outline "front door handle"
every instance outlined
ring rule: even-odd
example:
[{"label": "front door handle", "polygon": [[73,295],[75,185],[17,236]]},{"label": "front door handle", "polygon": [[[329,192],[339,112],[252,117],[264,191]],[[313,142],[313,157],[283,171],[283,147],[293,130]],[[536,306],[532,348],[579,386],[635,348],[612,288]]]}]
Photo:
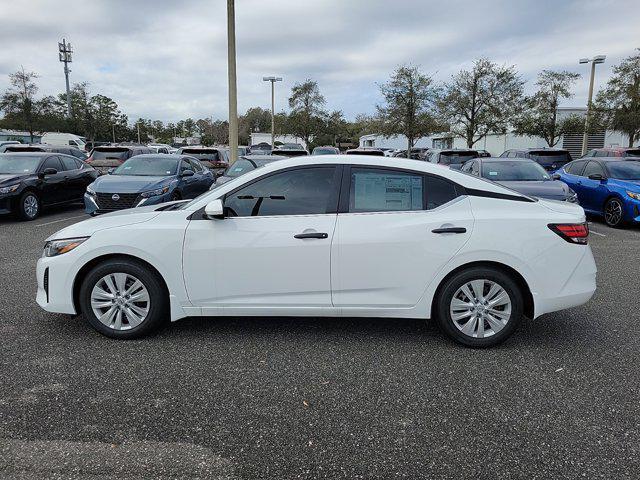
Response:
[{"label": "front door handle", "polygon": [[302,233],[294,235],[294,238],[299,239],[308,239],[312,238],[319,239],[324,239],[328,238],[328,233],[310,232],[308,233]]},{"label": "front door handle", "polygon": [[466,233],[466,228],[462,227],[447,227],[445,228],[439,228],[432,230],[432,233],[440,234],[445,233],[452,233],[459,234]]}]

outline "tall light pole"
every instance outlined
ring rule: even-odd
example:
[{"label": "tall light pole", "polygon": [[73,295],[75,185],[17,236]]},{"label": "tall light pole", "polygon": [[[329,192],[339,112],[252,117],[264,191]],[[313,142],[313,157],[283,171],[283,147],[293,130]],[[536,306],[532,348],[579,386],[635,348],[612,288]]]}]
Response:
[{"label": "tall light pole", "polygon": [[229,99],[229,136],[230,158],[230,163],[234,163],[238,157],[238,126],[237,103],[236,61],[235,32],[235,11],[234,0],[227,0],[227,19],[228,41],[228,77]]},{"label": "tall light pole", "polygon": [[281,77],[270,76],[268,77],[263,77],[263,81],[267,81],[271,82],[271,141],[271,146],[273,150],[275,147],[274,143],[275,141],[275,111],[274,88],[275,82],[279,82],[283,80]]},{"label": "tall light pole", "polygon": [[583,136],[582,151],[582,155],[586,155],[588,148],[588,136],[590,116],[592,105],[593,88],[594,86],[595,68],[596,64],[601,64],[605,62],[606,56],[604,55],[597,55],[591,59],[587,58],[583,58],[579,60],[579,64],[584,64],[591,63],[591,70],[588,97],[587,110],[585,120],[585,127]]},{"label": "tall light pole", "polygon": [[64,70],[66,82],[67,110],[68,117],[71,117],[71,100],[69,80],[69,76],[70,70],[68,67],[68,63],[72,63],[72,48],[71,44],[66,42],[66,39],[63,38],[62,42],[58,42],[59,48],[59,61],[64,63]]}]

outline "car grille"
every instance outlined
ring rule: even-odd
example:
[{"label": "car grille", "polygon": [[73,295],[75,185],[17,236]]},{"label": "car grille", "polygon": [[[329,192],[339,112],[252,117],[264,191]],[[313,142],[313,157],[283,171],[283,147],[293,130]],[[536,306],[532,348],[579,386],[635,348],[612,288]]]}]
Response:
[{"label": "car grille", "polygon": [[[100,211],[127,209],[134,207],[135,201],[139,195],[138,193],[121,193],[117,194],[111,193],[97,193],[97,204]],[[114,195],[118,196],[120,198],[114,199]]]}]

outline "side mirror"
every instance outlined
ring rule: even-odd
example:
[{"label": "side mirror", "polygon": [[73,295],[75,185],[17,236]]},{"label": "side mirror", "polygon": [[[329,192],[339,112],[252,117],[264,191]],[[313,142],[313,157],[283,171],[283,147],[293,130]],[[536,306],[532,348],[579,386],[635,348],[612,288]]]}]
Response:
[{"label": "side mirror", "polygon": [[194,175],[194,171],[188,169],[181,172],[180,176],[183,177],[189,177]]},{"label": "side mirror", "polygon": [[205,216],[210,219],[224,219],[224,207],[221,199],[215,199],[208,203],[205,207]]},{"label": "side mirror", "polygon": [[43,178],[46,176],[50,175],[54,175],[58,173],[56,169],[54,168],[46,168],[41,172],[40,177]]},{"label": "side mirror", "polygon": [[607,180],[605,179],[607,178],[600,174],[593,174],[588,176],[588,178],[592,180],[601,181],[601,182]]},{"label": "side mirror", "polygon": [[554,174],[551,174],[551,179],[554,180],[560,180],[561,178],[562,177],[558,174],[556,173],[552,173]]}]

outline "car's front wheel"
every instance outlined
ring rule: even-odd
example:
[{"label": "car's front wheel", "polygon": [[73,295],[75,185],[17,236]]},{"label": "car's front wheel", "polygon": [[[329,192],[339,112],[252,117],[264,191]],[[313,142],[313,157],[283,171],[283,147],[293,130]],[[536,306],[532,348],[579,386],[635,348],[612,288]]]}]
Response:
[{"label": "car's front wheel", "polygon": [[34,220],[39,216],[41,208],[41,204],[39,199],[37,195],[30,191],[28,191],[23,193],[19,199],[18,206],[18,213],[20,217],[24,220]]},{"label": "car's front wheel", "polygon": [[444,332],[451,338],[462,345],[479,348],[497,345],[507,339],[515,330],[521,321],[523,312],[523,297],[520,288],[513,278],[501,270],[488,267],[474,267],[459,272],[448,278],[440,290],[437,300],[436,311],[439,323]]},{"label": "car's front wheel", "polygon": [[141,263],[128,259],[112,259],[99,264],[90,271],[83,281],[80,290],[80,302],[82,313],[94,329],[109,337],[123,339],[138,338],[151,332],[166,321],[168,309],[168,296],[161,278],[149,268]]},{"label": "car's front wheel", "polygon": [[617,228],[622,226],[624,222],[624,212],[622,203],[619,199],[614,197],[609,199],[605,204],[604,211],[604,215],[605,221],[608,225],[612,227]]}]

